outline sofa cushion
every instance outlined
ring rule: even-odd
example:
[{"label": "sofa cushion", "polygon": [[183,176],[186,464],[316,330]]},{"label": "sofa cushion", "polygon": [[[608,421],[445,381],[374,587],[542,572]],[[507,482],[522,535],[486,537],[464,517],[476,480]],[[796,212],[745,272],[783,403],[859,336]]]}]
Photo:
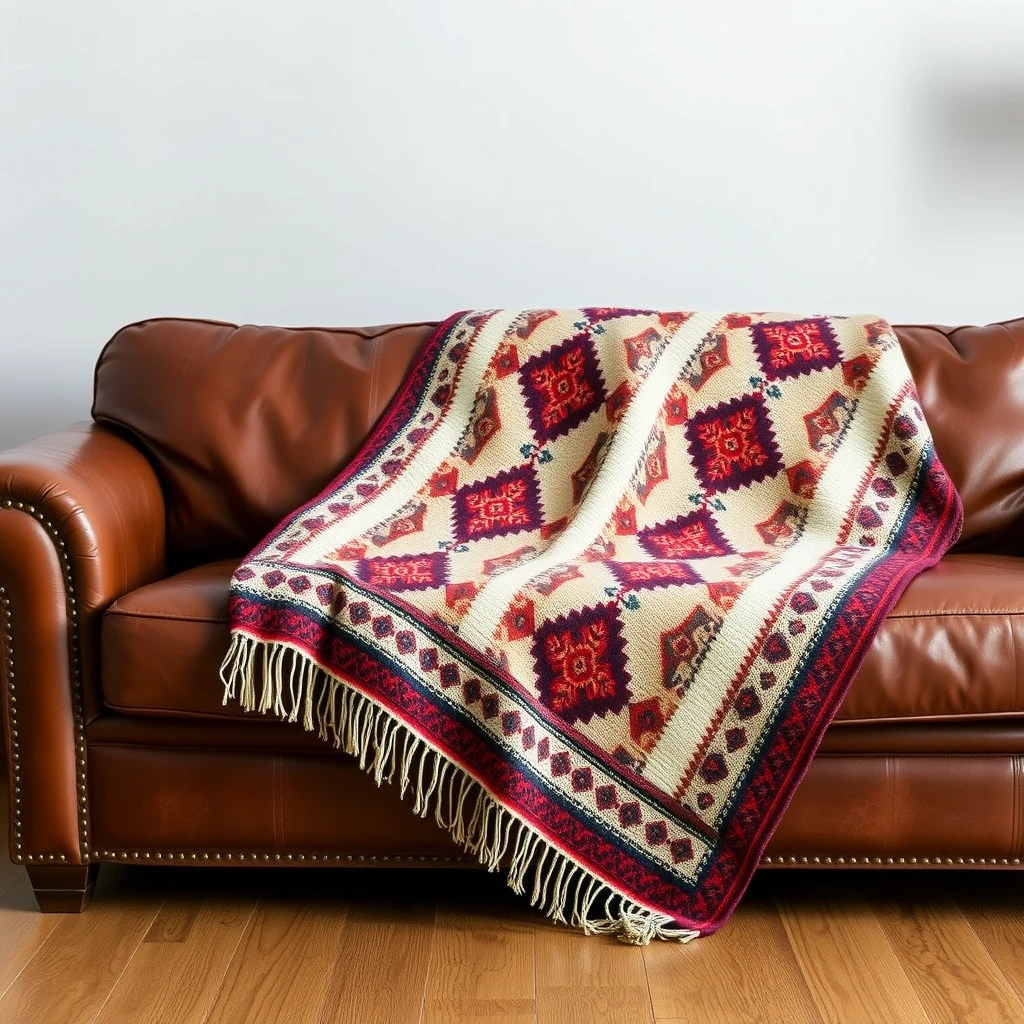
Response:
[{"label": "sofa cushion", "polygon": [[[1017,668],[1024,665],[1020,619],[1024,614],[1024,560],[1007,556],[956,554],[914,579],[882,627],[836,719],[835,728],[847,723],[1008,718],[1024,715],[1024,688]],[[236,717],[246,714],[232,705],[223,708],[218,670],[228,642],[227,615],[228,582],[237,561],[227,560],[202,566],[132,592],[114,603],[103,616],[103,697],[110,708],[127,713],[166,716]],[[247,715],[258,722],[263,716]]]},{"label": "sofa cushion", "polygon": [[321,490],[350,459],[397,390],[419,348],[436,326],[430,323],[350,329],[282,328],[163,318],[123,327],[107,345],[97,363],[93,415],[98,422],[129,432],[157,469],[164,491],[167,514],[167,547],[170,560],[179,567],[245,553],[283,517]]}]

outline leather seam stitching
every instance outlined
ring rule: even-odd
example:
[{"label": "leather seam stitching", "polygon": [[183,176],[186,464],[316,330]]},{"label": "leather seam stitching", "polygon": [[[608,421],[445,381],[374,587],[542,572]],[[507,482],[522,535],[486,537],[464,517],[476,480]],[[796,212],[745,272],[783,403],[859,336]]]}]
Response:
[{"label": "leather seam stitching", "polygon": [[176,615],[171,613],[155,612],[137,612],[110,608],[104,614],[104,618],[118,618],[130,620],[137,618],[141,619],[162,620],[185,622],[193,622],[205,624],[228,624],[228,618],[210,618],[195,616]]}]

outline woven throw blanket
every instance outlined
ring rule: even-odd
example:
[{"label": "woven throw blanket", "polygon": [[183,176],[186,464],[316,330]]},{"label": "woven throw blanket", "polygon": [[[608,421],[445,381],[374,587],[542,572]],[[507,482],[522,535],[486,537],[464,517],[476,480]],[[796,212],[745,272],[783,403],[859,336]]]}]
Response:
[{"label": "woven throw blanket", "polygon": [[912,577],[936,562],[958,534],[963,513],[954,487],[938,461],[896,335],[878,318],[585,309],[470,312],[448,319],[425,346],[403,387],[358,455],[319,496],[287,519],[236,569],[231,586],[231,646],[223,668],[226,701],[301,724],[359,759],[362,768],[412,794],[412,813],[432,816],[464,847],[557,920],[636,943],[708,933],[727,920],[884,617]]}]

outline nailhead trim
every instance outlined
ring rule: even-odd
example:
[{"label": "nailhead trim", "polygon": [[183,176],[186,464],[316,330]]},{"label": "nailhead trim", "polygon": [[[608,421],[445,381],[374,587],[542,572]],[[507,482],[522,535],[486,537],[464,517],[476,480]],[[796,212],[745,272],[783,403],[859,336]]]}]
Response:
[{"label": "nailhead trim", "polygon": [[1019,866],[1024,864],[1024,858],[944,857],[912,856],[908,857],[808,856],[780,856],[772,857],[768,856],[761,859],[761,865],[881,865],[885,866],[900,865],[973,866]]},{"label": "nailhead trim", "polygon": [[[169,851],[148,851],[100,850],[93,853],[95,860],[128,861],[163,860],[181,862],[248,862],[331,863],[387,863],[402,864],[425,863],[475,863],[475,858],[466,856],[411,855],[304,854],[255,852],[218,852],[188,853]],[[859,865],[890,866],[894,865],[977,866],[1018,866],[1024,863],[1024,858],[948,857],[913,856],[909,857],[827,856],[778,856],[761,858],[761,865]]]},{"label": "nailhead trim", "polygon": [[100,850],[93,853],[94,860],[144,862],[148,860],[178,862],[220,862],[335,863],[388,863],[392,864],[435,863],[476,863],[475,858],[466,856],[414,855],[324,854],[303,854],[256,852],[216,852],[190,853],[167,851],[148,851]]},{"label": "nailhead trim", "polygon": [[[60,563],[66,594],[66,609],[69,625],[69,660],[70,664],[73,728],[76,752],[76,785],[80,855],[83,863],[90,862],[88,800],[86,773],[86,756],[79,644],[78,615],[73,576],[66,543],[53,523],[33,505],[11,499],[2,499],[0,508],[22,511],[36,519],[50,535]],[[15,863],[66,862],[64,854],[46,854],[24,855],[22,851],[21,816],[20,759],[16,713],[17,703],[15,680],[11,602],[4,588],[0,588],[5,646],[9,717],[11,733],[11,758],[14,813]]]},{"label": "nailhead trim", "polygon": [[9,753],[13,794],[14,861],[20,864],[23,860],[23,856],[20,784],[20,752],[17,722],[17,704],[15,690],[13,662],[13,639],[12,616],[9,598],[4,587],[0,587],[0,615],[2,619],[4,659],[4,673],[7,683],[8,698],[7,702],[9,729]]}]

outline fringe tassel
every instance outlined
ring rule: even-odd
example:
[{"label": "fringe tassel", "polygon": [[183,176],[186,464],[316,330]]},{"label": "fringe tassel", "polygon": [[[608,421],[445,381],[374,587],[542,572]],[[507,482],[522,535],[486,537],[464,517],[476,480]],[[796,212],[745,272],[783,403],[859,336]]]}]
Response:
[{"label": "fringe tassel", "polygon": [[[631,901],[574,862],[500,804],[478,781],[433,749],[386,710],[324,670],[288,644],[265,642],[235,633],[221,670],[225,704],[236,699],[245,710],[274,714],[293,723],[301,716],[304,728],[356,758],[361,769],[371,774],[377,784],[396,782],[402,798],[411,789],[414,813],[423,818],[432,812],[438,825],[449,830],[457,844],[475,856],[488,871],[496,871],[508,855],[507,883],[516,894],[523,895],[532,879],[530,903],[554,920],[580,929],[586,934],[609,934],[630,945],[647,945],[653,938],[689,942],[701,933],[679,926],[672,918]],[[260,698],[256,699],[256,681],[261,682]]]}]

